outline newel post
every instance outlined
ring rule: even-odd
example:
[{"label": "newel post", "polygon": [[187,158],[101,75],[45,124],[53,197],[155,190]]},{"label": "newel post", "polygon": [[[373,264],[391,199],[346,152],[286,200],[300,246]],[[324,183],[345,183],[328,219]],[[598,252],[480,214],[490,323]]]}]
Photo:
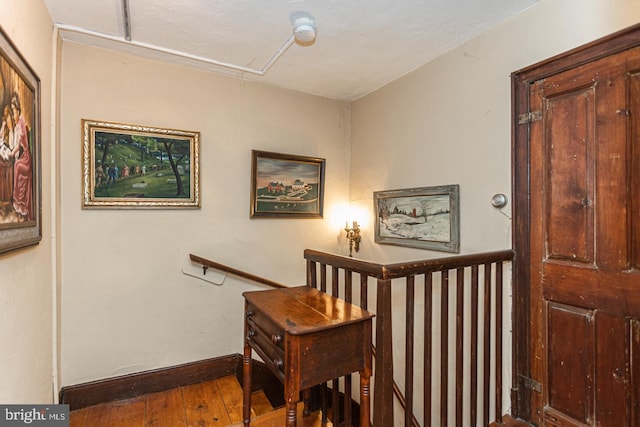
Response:
[{"label": "newel post", "polygon": [[391,280],[387,279],[377,279],[377,304],[375,321],[376,325],[376,348],[375,367],[374,388],[373,423],[374,427],[385,427],[393,425],[393,360],[392,349],[393,345],[392,334],[391,299]]}]

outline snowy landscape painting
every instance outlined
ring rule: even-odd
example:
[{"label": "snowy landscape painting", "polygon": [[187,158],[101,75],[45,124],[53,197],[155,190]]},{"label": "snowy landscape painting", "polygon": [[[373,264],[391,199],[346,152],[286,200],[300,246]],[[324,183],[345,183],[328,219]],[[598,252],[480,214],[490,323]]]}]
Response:
[{"label": "snowy landscape painting", "polygon": [[374,207],[376,215],[375,228],[375,241],[379,243],[390,244],[449,252],[459,253],[459,185],[448,185],[446,186],[424,187],[420,188],[374,192]]}]

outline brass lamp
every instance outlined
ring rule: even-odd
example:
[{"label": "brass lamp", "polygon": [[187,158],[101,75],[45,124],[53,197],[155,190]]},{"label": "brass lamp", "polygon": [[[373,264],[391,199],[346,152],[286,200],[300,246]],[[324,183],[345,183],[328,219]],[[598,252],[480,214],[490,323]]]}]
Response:
[{"label": "brass lamp", "polygon": [[345,228],[347,240],[349,241],[349,256],[352,257],[353,249],[357,252],[359,251],[359,247],[361,239],[360,233],[360,229],[356,220],[352,222],[352,227],[349,227],[348,222],[345,223]]}]

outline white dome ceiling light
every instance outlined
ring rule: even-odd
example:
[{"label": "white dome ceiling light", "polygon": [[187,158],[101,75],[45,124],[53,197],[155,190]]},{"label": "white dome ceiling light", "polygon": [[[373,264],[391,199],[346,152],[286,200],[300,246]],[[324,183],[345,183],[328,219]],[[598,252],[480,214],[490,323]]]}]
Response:
[{"label": "white dome ceiling light", "polygon": [[301,45],[306,46],[313,44],[316,38],[317,30],[315,19],[311,15],[306,12],[298,11],[300,12],[293,12],[290,16],[290,20],[293,26],[293,34],[296,42]]}]

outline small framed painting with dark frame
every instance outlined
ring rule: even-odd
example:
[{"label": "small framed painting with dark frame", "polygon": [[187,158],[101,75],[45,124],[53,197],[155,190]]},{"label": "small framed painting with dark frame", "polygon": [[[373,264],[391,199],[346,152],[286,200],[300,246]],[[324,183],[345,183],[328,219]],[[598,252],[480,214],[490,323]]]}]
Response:
[{"label": "small framed painting with dark frame", "polygon": [[309,218],[322,218],[323,212],[325,159],[304,156],[252,150],[251,206],[250,217]]},{"label": "small framed painting with dark frame", "polygon": [[459,253],[460,249],[459,210],[459,185],[450,185],[374,192],[375,230],[375,243],[388,244],[447,252]]}]

